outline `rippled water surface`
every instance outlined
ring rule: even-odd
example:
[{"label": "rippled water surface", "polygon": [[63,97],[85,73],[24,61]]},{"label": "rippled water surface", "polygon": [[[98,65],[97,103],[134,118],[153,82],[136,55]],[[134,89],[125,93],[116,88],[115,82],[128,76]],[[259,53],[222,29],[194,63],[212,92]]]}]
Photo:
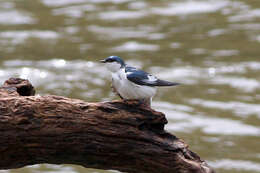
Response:
[{"label": "rippled water surface", "polygon": [[[165,113],[169,121],[165,128],[186,141],[192,150],[196,152],[220,173],[253,173],[260,172],[260,0],[170,0],[166,1],[144,0],[135,1],[127,0],[0,0],[0,79],[1,83],[12,76],[27,78],[32,82],[40,95],[53,94],[82,99],[88,101],[100,101],[118,99],[110,90],[110,75],[98,61],[110,55],[118,55],[124,58],[127,63],[141,68],[161,78],[182,83],[183,85],[177,87],[160,89],[151,106]],[[0,171],[2,173],[107,173],[114,171],[94,170],[72,165],[50,165],[46,164],[27,167],[20,169]]]}]

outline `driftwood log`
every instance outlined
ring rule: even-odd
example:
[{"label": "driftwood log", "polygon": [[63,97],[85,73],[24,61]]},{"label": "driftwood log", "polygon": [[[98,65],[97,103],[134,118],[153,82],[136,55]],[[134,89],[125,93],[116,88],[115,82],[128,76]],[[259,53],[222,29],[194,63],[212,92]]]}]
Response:
[{"label": "driftwood log", "polygon": [[28,80],[16,78],[9,78],[0,89],[0,169],[9,169],[23,167],[23,166],[43,163],[58,164],[76,164],[89,168],[108,169],[112,169],[130,173],[213,173],[214,171],[196,154],[188,149],[188,146],[180,139],[164,130],[164,126],[167,122],[164,114],[147,107],[141,105],[134,101],[126,103],[121,101],[117,101],[97,103],[88,103],[80,100],[51,95],[45,96],[34,96],[35,90]]}]

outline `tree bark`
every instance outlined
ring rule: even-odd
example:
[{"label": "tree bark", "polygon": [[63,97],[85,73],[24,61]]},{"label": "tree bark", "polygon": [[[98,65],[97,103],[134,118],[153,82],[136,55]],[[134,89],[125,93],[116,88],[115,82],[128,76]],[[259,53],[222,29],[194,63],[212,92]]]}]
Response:
[{"label": "tree bark", "polygon": [[167,122],[164,114],[142,105],[135,101],[126,102],[118,101],[95,103],[90,103],[75,99],[71,99],[59,96],[50,95],[44,96],[33,96],[35,92],[33,87],[28,80],[16,78],[9,78],[0,89],[0,169],[9,169],[22,167],[28,165],[44,163],[57,164],[74,164],[81,165],[88,168],[111,169],[132,173],[213,173],[214,171],[196,154],[188,149],[188,146],[180,139],[164,130],[164,126]]}]

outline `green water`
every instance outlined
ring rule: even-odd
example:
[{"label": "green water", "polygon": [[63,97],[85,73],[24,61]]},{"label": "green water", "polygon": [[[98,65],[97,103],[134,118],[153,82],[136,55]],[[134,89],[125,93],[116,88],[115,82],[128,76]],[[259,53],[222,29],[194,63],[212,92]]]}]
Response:
[{"label": "green water", "polygon": [[[136,1],[124,0],[0,0],[0,79],[1,83],[12,76],[27,78],[32,82],[39,95],[54,94],[91,101],[100,101],[118,99],[110,90],[110,75],[98,61],[110,55],[118,55],[124,58],[128,64],[139,67],[163,79],[183,83],[181,86],[159,90],[152,105],[154,109],[164,112],[169,120],[166,129],[186,141],[189,145],[191,150],[197,153],[220,173],[253,173],[260,172],[260,48],[260,0],[254,0],[174,0],[168,1],[142,0]],[[19,169],[0,171],[1,173],[107,173],[116,171],[94,170],[72,165],[36,165]]]}]

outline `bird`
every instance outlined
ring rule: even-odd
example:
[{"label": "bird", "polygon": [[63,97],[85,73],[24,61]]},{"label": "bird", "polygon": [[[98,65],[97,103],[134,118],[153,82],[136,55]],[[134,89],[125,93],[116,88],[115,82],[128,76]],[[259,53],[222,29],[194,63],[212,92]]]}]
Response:
[{"label": "bird", "polygon": [[101,61],[100,59],[100,62],[105,63],[106,68],[111,72],[112,76],[112,88],[115,93],[122,99],[125,101],[133,100],[137,100],[144,104],[148,106],[151,106],[152,99],[155,95],[157,91],[157,87],[172,86],[179,85],[179,83],[162,80],[153,75],[148,73],[144,71],[128,65],[125,63],[123,59],[118,56],[110,56]]}]

